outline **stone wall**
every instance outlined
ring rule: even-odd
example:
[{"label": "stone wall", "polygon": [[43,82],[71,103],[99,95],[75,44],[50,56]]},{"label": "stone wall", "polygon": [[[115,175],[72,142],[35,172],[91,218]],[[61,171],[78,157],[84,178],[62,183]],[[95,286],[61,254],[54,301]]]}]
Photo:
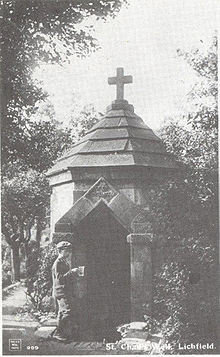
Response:
[{"label": "stone wall", "polygon": [[64,183],[61,185],[54,186],[52,187],[52,191],[50,205],[51,209],[50,214],[50,220],[51,236],[54,231],[54,228],[57,221],[72,207],[73,203],[74,196],[73,194],[74,188],[74,184],[75,183],[72,182],[68,183]]},{"label": "stone wall", "polygon": [[115,189],[122,193],[135,203],[138,205],[147,205],[149,190],[158,185],[160,181],[169,176],[165,171],[159,169],[153,170],[148,168],[148,171],[138,168],[131,170],[131,167],[125,168],[106,168],[88,168],[84,169],[83,173],[79,170],[75,169],[71,172],[69,171],[55,175],[50,178],[50,185],[52,186],[51,205],[51,234],[53,233],[55,224],[72,206],[84,193],[94,185],[100,177],[104,177]]},{"label": "stone wall", "polygon": [[152,254],[152,250],[151,235],[145,234],[131,234],[127,236],[127,240],[130,245],[131,259],[130,263],[131,269],[131,321],[144,321],[144,315],[150,315],[152,310],[152,261],[153,257]]},{"label": "stone wall", "polygon": [[[51,236],[54,231],[54,227],[57,222],[73,205],[94,183],[95,182],[81,183],[68,182],[58,185],[52,186],[50,220]],[[122,193],[132,201],[138,205],[142,205],[146,203],[145,201],[146,193],[146,188],[135,187],[135,183],[128,183],[118,182],[115,185],[113,181],[113,186],[120,192]]]}]

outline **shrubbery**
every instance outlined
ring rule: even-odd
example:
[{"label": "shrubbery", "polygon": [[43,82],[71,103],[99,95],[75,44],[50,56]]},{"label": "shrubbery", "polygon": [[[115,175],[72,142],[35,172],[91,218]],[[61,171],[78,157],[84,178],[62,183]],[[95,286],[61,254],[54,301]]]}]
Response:
[{"label": "shrubbery", "polygon": [[4,238],[4,236],[2,236],[1,246],[2,264],[2,287],[4,288],[11,284],[12,283],[11,264],[11,253],[10,248],[6,242]]},{"label": "shrubbery", "polygon": [[212,197],[204,201],[200,195],[201,191],[205,192],[202,186],[207,187],[214,183],[213,179],[215,175],[211,172],[204,172],[202,183],[198,186],[198,180],[189,175],[191,171],[185,169],[167,182],[162,184],[148,194],[148,206],[145,212],[145,217],[147,233],[152,233],[156,246],[162,253],[158,259],[154,254],[153,300],[153,308],[154,314],[151,323],[155,329],[161,332],[174,349],[169,352],[180,353],[177,343],[195,343],[199,342],[203,343],[212,342],[217,346],[217,326],[218,304],[217,283],[218,261],[217,257],[218,235],[218,220],[216,207],[217,203],[217,191],[213,193]]},{"label": "shrubbery", "polygon": [[7,256],[2,262],[2,287],[4,288],[11,284],[12,283],[11,274],[11,270],[10,255],[10,251],[7,255]]},{"label": "shrubbery", "polygon": [[28,258],[27,265],[27,281],[26,279],[27,294],[31,302],[38,311],[46,312],[54,310],[54,306],[52,296],[52,266],[57,256],[56,246],[52,243],[47,246],[43,248],[38,248],[34,241],[29,248]]},{"label": "shrubbery", "polygon": [[[183,117],[185,124],[181,123],[181,118],[168,122],[160,132],[168,151],[180,162],[180,172],[166,183],[163,183],[149,194],[146,215],[148,232],[152,233],[157,241],[164,244],[162,250],[166,245],[166,255],[163,249],[163,260],[157,264],[154,279],[154,311],[155,325],[159,326],[168,342],[172,343],[173,349],[169,352],[180,353],[177,343],[213,343],[217,348],[217,321],[219,312],[217,287],[218,283],[218,184],[217,166],[218,156],[217,150],[218,146],[217,83],[217,40],[215,36],[210,48],[205,53],[199,49],[188,53],[178,52],[198,74],[198,80],[188,97],[192,110]],[[211,349],[205,353],[214,353]],[[189,349],[182,353],[190,353]]]}]

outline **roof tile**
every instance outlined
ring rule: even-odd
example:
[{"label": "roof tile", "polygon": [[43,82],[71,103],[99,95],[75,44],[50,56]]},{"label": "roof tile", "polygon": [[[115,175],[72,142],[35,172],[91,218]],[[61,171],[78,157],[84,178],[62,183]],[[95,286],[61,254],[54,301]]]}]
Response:
[{"label": "roof tile", "polygon": [[48,173],[49,176],[68,169],[68,168],[73,167],[128,166],[126,165],[136,166],[170,168],[178,167],[171,156],[166,153],[165,148],[159,137],[155,135],[153,131],[144,123],[142,119],[135,114],[132,110],[127,110],[132,106],[127,105],[126,108],[117,106],[117,109],[110,108],[105,117],[98,122],[83,138],[62,156]]}]

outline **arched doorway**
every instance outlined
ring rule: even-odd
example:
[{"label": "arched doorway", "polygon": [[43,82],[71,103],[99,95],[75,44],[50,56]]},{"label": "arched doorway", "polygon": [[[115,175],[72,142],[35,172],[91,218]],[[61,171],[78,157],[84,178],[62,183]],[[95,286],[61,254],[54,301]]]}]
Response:
[{"label": "arched doorway", "polygon": [[115,331],[115,326],[129,321],[131,312],[130,299],[130,247],[126,240],[128,232],[114,215],[112,211],[107,207],[105,203],[101,201],[80,223],[77,227],[78,234],[83,243],[85,251],[87,264],[87,297],[88,319],[91,324],[97,329],[97,333],[109,334],[105,329]]}]

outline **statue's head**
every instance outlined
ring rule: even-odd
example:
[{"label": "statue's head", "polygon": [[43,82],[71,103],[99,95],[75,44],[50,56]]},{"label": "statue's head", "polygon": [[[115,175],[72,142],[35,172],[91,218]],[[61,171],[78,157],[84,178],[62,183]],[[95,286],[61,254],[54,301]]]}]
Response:
[{"label": "statue's head", "polygon": [[66,241],[62,241],[57,244],[57,248],[59,253],[59,255],[61,255],[66,258],[71,257],[72,251],[72,244]]}]

